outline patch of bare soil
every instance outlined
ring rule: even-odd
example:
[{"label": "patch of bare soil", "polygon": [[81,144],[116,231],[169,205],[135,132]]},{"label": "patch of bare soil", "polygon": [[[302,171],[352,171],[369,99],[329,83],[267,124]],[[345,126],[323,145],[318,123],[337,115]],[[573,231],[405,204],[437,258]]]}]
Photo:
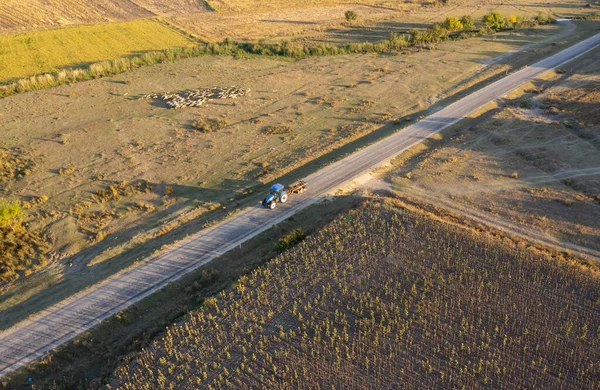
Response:
[{"label": "patch of bare soil", "polygon": [[600,249],[600,84],[600,51],[596,50],[573,64],[542,80],[531,83],[484,112],[479,113],[446,132],[435,140],[425,143],[419,151],[406,153],[396,161],[397,167],[390,177],[396,189],[418,197],[429,195],[443,203],[447,202],[465,210],[472,209],[496,221],[515,224],[556,240],[596,250]]}]

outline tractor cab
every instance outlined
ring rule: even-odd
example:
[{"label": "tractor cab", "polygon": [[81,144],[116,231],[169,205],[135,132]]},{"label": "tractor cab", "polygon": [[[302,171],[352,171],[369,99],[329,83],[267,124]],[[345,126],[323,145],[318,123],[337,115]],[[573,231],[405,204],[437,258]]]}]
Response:
[{"label": "tractor cab", "polygon": [[281,197],[282,193],[286,192],[285,191],[285,187],[281,184],[278,183],[271,186],[270,193],[274,195],[279,198]]}]

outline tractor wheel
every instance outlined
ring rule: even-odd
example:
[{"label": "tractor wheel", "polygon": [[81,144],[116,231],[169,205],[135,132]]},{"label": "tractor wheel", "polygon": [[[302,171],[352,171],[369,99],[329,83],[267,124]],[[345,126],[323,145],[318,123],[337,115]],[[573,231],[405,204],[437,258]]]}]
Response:
[{"label": "tractor wheel", "polygon": [[285,203],[287,201],[288,197],[288,195],[287,194],[283,194],[280,199],[282,203]]},{"label": "tractor wheel", "polygon": [[277,202],[273,201],[269,204],[269,208],[271,209],[275,209],[276,207],[276,203]]}]

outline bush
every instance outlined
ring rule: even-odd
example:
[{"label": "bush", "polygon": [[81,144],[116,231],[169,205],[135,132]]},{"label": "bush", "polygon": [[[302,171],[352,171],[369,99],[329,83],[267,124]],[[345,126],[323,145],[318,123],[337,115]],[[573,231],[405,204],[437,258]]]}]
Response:
[{"label": "bush", "polygon": [[498,31],[505,27],[506,23],[504,18],[500,12],[496,11],[492,11],[485,15],[482,19],[482,23],[484,27],[490,30]]},{"label": "bush", "polygon": [[228,126],[227,120],[219,119],[199,119],[192,124],[193,128],[202,132],[207,133],[214,132],[222,129]]},{"label": "bush", "polygon": [[307,235],[304,230],[299,228],[294,230],[286,235],[280,239],[275,247],[276,250],[280,251],[284,251],[292,247],[305,239]]},{"label": "bush", "polygon": [[4,227],[9,226],[21,219],[23,215],[23,211],[20,202],[16,200],[12,202],[4,199],[0,199],[0,227]]},{"label": "bush", "polygon": [[475,23],[473,17],[469,15],[466,15],[462,17],[460,21],[463,27],[462,27],[464,31],[471,31],[476,29]]},{"label": "bush", "polygon": [[536,22],[541,25],[552,23],[554,21],[552,17],[547,13],[541,12],[539,12],[535,19]]},{"label": "bush", "polygon": [[351,22],[356,20],[358,16],[358,15],[355,11],[351,10],[349,10],[345,12],[345,17],[348,22]]},{"label": "bush", "polygon": [[463,29],[464,27],[462,23],[458,18],[454,17],[447,17],[442,26],[446,29],[450,31],[454,31]]},{"label": "bush", "polygon": [[263,133],[266,134],[270,135],[285,134],[292,132],[292,127],[288,125],[272,125],[264,128]]},{"label": "bush", "polygon": [[[519,20],[519,16],[515,15],[511,15],[506,18],[506,21],[510,27],[515,27]],[[521,19],[522,21],[522,18]]]}]

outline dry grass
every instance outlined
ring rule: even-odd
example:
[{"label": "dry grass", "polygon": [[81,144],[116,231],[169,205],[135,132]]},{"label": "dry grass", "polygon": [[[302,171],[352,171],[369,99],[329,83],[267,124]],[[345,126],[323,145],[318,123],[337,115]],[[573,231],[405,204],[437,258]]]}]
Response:
[{"label": "dry grass", "polygon": [[196,130],[204,133],[208,133],[215,132],[222,129],[226,128],[228,126],[228,122],[225,119],[209,118],[207,119],[199,119],[193,123],[192,127]]},{"label": "dry grass", "polygon": [[39,232],[30,230],[22,222],[24,215],[23,209],[19,201],[10,201],[0,198],[0,288],[4,286],[9,281],[16,279],[20,273],[29,274],[34,267],[42,267],[46,264],[46,259],[45,255],[49,249],[49,245]]},{"label": "dry grass", "polygon": [[[225,0],[210,3],[220,12],[199,15],[191,14],[172,16],[171,21],[207,41],[220,41],[226,37],[242,40],[257,40],[265,38],[324,41],[354,40],[360,42],[370,40],[388,38],[380,36],[380,29],[394,25],[397,31],[408,31],[412,28],[443,21],[446,15],[460,17],[466,14],[473,15],[477,23],[483,14],[496,9],[506,16],[519,15],[530,18],[536,16],[540,12],[563,16],[578,16],[592,13],[600,7],[582,8],[584,2],[580,0],[569,0],[553,3],[537,0],[533,1],[517,0],[510,3],[498,0],[482,2],[474,0],[454,0],[450,6],[435,5],[430,1],[348,1],[348,5],[340,5],[341,1],[263,1],[251,0],[239,1]],[[350,24],[346,21],[344,13],[350,8],[358,13],[358,21]],[[373,28],[371,24],[380,20],[380,25]]]},{"label": "dry grass", "polygon": [[[326,7],[344,4],[350,4],[354,5],[358,4],[372,6],[396,8],[394,7],[401,7],[404,2],[396,0],[379,1],[373,0],[361,0],[357,1],[353,0],[293,0],[289,1],[281,0],[273,0],[268,2],[257,0],[244,0],[240,1],[230,0],[211,0],[210,4],[217,12],[238,13],[244,13],[260,11],[273,11],[285,9],[294,9],[300,11],[307,8],[313,9],[319,7]],[[415,3],[428,3],[423,0],[415,0]]]},{"label": "dry grass", "polygon": [[266,134],[271,135],[275,135],[291,133],[293,129],[292,128],[291,126],[287,125],[272,125],[264,128],[263,133]]},{"label": "dry grass", "polygon": [[[319,34],[331,28],[342,28],[347,23],[344,16],[347,6],[326,6],[319,7],[307,7],[300,9],[292,9],[288,6],[280,7],[276,11],[271,8],[265,8],[260,11],[255,9],[251,12],[236,12],[204,14],[200,16],[195,14],[174,16],[169,19],[172,23],[178,25],[202,39],[209,41],[221,41],[227,37],[238,40],[256,40],[274,37],[300,37],[304,34]],[[352,7],[360,14],[362,22],[378,20],[396,15],[397,11],[391,9],[356,5]],[[261,4],[273,4],[270,2],[261,2]]]},{"label": "dry grass", "polygon": [[18,147],[14,147],[10,149],[4,149],[0,148],[0,189],[14,181],[22,178],[32,173],[32,170],[35,169],[35,162],[31,152],[26,151]]}]

